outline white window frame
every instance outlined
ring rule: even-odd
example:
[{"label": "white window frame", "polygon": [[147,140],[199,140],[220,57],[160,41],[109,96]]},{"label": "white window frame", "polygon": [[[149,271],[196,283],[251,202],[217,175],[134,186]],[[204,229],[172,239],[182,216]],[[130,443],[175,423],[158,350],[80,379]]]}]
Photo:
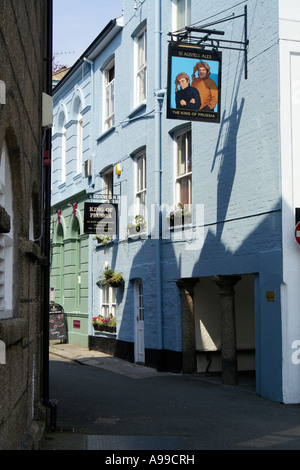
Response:
[{"label": "white window frame", "polygon": [[113,168],[104,173],[103,176],[103,195],[104,199],[108,201],[113,199],[113,187],[114,183],[113,178]]},{"label": "white window frame", "polygon": [[145,26],[135,37],[135,107],[145,102],[147,98],[147,29]]},{"label": "white window frame", "polygon": [[66,120],[65,116],[62,123],[61,136],[61,183],[65,183],[66,181],[66,152],[67,148],[66,141],[67,140],[66,135]]},{"label": "white window frame", "polygon": [[14,225],[12,193],[12,184],[10,168],[7,149],[5,143],[1,151],[0,171],[0,205],[3,206],[10,217],[10,233],[0,233],[0,319],[9,318],[13,318],[13,241]]},{"label": "white window frame", "polygon": [[77,135],[77,172],[78,174],[82,174],[82,164],[83,144],[83,122],[82,111],[82,107],[81,102],[78,111]]},{"label": "white window frame", "polygon": [[135,159],[135,215],[141,215],[146,220],[146,206],[147,184],[146,161],[146,154],[145,150],[138,153]]},{"label": "white window frame", "polygon": [[[103,85],[104,83],[103,92],[103,123],[104,123],[103,127],[103,131],[107,131],[114,126],[115,118],[115,105],[114,101],[115,97],[115,60],[113,59],[104,70],[103,75]],[[110,78],[111,70],[114,69],[113,78]]]},{"label": "white window frame", "polygon": [[[176,31],[180,30],[191,24],[191,0],[173,0],[173,11],[174,25],[173,30]],[[180,16],[179,7],[183,7],[182,10],[182,14],[180,19]]]},{"label": "white window frame", "polygon": [[116,315],[116,289],[115,287],[107,286],[100,286],[100,315],[105,316],[103,317],[110,317],[110,313],[115,319]]},{"label": "white window frame", "polygon": [[[192,136],[191,129],[186,129],[181,132],[176,134],[175,136],[175,204],[180,204],[178,203],[184,204],[187,209],[191,207],[192,201]],[[182,200],[181,194],[182,184],[184,180],[187,180],[188,186],[188,201]],[[184,154],[181,163],[184,167],[184,171],[179,170],[179,163],[180,152],[179,154],[180,147]]]}]

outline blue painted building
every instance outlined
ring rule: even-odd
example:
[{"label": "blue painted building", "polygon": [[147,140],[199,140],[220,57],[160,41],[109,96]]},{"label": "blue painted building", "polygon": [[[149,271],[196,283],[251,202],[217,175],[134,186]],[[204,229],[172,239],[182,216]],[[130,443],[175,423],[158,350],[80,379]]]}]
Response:
[{"label": "blue painted building", "polygon": [[[222,372],[224,383],[235,383],[242,371],[255,371],[257,393],[270,399],[287,403],[299,403],[300,397],[298,348],[300,343],[297,278],[300,271],[298,247],[294,236],[296,209],[300,204],[296,182],[298,174],[296,128],[299,123],[299,32],[300,9],[293,1],[243,2],[231,7],[218,0],[207,11],[207,3],[200,0],[124,0],[122,17],[110,22],[54,89],[54,117],[52,179],[52,260],[51,273],[53,300],[63,305],[68,320],[69,340],[162,370],[187,373]],[[168,45],[171,32],[179,42],[178,32],[189,25],[221,31],[228,47],[217,45],[222,54],[222,74],[219,90],[220,123],[166,118],[168,99]],[[117,235],[100,240],[84,231],[84,208],[87,201],[97,205],[107,203],[117,208]],[[102,283],[106,268],[122,274],[125,283],[119,288]],[[93,327],[93,318],[100,316],[116,319],[115,332]],[[176,217],[183,205],[186,218]],[[246,37],[249,42],[245,50],[239,50]],[[205,46],[208,53],[217,46]],[[170,214],[174,219],[174,227],[170,227]],[[191,33],[185,44],[191,45]]]}]

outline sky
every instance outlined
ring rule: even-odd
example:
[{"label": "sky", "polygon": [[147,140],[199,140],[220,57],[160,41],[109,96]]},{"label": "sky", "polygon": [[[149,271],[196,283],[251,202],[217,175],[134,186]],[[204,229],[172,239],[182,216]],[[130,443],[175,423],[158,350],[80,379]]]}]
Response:
[{"label": "sky", "polygon": [[55,62],[68,67],[73,65],[82,54],[110,21],[111,20],[122,15],[122,8],[123,0],[53,0],[53,53]]}]

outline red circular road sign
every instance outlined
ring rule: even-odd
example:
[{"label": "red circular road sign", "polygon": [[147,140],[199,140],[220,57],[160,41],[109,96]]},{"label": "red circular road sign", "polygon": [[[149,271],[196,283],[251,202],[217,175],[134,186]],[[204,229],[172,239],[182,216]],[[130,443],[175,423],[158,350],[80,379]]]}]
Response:
[{"label": "red circular road sign", "polygon": [[295,239],[299,246],[300,244],[300,222],[298,222],[295,228]]}]

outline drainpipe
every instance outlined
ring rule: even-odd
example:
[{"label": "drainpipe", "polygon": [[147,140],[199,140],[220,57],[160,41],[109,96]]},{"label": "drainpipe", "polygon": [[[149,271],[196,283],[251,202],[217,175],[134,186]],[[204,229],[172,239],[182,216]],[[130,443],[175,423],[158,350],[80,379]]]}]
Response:
[{"label": "drainpipe", "polygon": [[156,302],[157,330],[158,370],[163,370],[162,351],[163,347],[162,324],[162,289],[161,254],[161,101],[163,97],[163,93],[161,90],[161,0],[155,0],[155,91],[154,89],[155,97],[155,174],[155,203],[158,207],[158,220],[156,220],[157,228],[156,227],[155,246]]},{"label": "drainpipe", "polygon": [[[43,294],[44,298],[43,313],[43,401],[44,405],[50,408],[50,426],[52,430],[56,428],[56,403],[49,401],[49,300],[50,278],[49,266],[50,254],[50,224],[51,202],[51,165],[45,165],[44,170],[44,179],[45,183],[44,188],[45,201],[44,208],[45,227],[44,236],[44,254],[47,260],[47,262],[44,268],[44,290]],[[47,94],[52,96],[52,36],[53,14],[53,5],[52,0],[48,0],[47,5],[48,24],[47,25],[48,30],[47,49]],[[51,154],[51,129],[46,131],[46,142],[45,146],[50,157]],[[42,193],[40,197],[44,197]]]},{"label": "drainpipe", "polygon": [[83,57],[83,62],[89,63],[90,67],[91,87],[92,92],[91,94],[92,98],[91,107],[91,118],[90,122],[91,136],[91,148],[92,170],[92,176],[88,178],[88,184],[87,193],[91,199],[94,192],[95,184],[94,168],[95,152],[95,132],[94,128],[95,96],[95,84],[94,79],[95,69],[94,62],[86,57]]},{"label": "drainpipe", "polygon": [[[92,99],[91,104],[91,118],[90,122],[91,148],[92,170],[92,176],[88,178],[88,186],[86,190],[87,195],[90,200],[92,200],[95,189],[95,175],[94,171],[95,161],[95,128],[94,124],[95,102],[95,84],[94,79],[95,69],[94,62],[86,57],[82,60],[90,65],[91,85],[91,95]],[[88,318],[93,315],[94,291],[94,279],[93,272],[94,268],[93,263],[94,258],[93,255],[93,242],[91,237],[89,237],[89,245],[88,243],[89,251],[88,287]],[[89,321],[88,334],[88,338],[90,334],[91,321]]]}]

